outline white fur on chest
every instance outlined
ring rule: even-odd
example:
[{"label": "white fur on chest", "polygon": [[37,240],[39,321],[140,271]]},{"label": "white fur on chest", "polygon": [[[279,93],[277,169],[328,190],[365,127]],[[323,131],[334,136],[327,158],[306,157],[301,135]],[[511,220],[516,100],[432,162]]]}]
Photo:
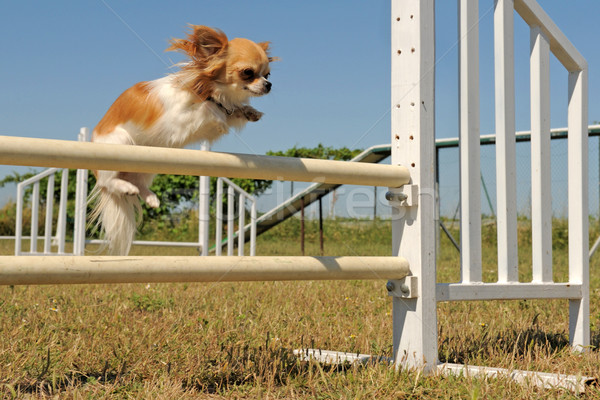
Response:
[{"label": "white fur on chest", "polygon": [[186,90],[183,90],[173,85],[173,76],[168,76],[151,82],[153,87],[151,93],[159,98],[163,107],[163,114],[153,125],[150,129],[143,130],[133,124],[125,124],[125,128],[129,133],[135,144],[140,145],[180,148],[194,142],[206,140],[212,142],[227,132],[230,126],[238,129],[246,125],[239,118],[233,119],[214,103],[209,101],[198,101],[194,94]]}]

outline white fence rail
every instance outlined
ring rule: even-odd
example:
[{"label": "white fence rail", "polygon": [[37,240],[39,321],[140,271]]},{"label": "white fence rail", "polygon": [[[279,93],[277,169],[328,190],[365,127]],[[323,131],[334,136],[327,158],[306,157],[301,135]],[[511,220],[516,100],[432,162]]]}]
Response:
[{"label": "white fence rail", "polygon": [[[69,173],[68,169],[51,168],[17,184],[16,222],[15,231],[15,255],[66,254],[65,250],[67,217],[68,185]],[[88,170],[78,169],[76,177],[75,215],[74,222],[73,245],[72,255],[83,255],[85,243],[86,210],[87,198],[87,182]],[[38,230],[40,210],[40,183],[44,178],[48,178],[46,190],[44,235],[43,240],[43,250],[38,252]],[[33,186],[31,197],[31,217],[30,236],[26,237],[23,234],[23,216],[25,192],[28,186]],[[62,170],[59,205],[59,210],[55,237],[52,236],[53,226],[54,191],[56,174]],[[81,128],[78,138],[80,142],[88,141],[88,128]],[[23,251],[23,239],[30,239],[30,247],[29,252]],[[56,252],[52,250],[53,242],[57,248]]]},{"label": "white fence rail", "polygon": [[[478,22],[477,1],[461,0],[460,5],[460,62],[461,80],[460,89],[461,161],[461,282],[454,284],[438,284],[438,301],[511,298],[570,298],[570,336],[573,347],[584,348],[589,345],[588,231],[587,154],[587,66],[585,61],[534,0],[497,0],[494,19],[495,26],[496,98],[496,134],[498,234],[498,283],[482,283],[481,260],[481,219],[479,163],[479,82],[472,71],[477,69],[478,57],[477,28]],[[533,281],[529,283],[518,283],[517,234],[515,161],[514,35],[513,8],[530,27],[531,136]],[[549,61],[550,53],[554,54],[568,71],[569,96],[568,113],[569,278],[567,283],[553,283],[552,252],[552,217],[550,179],[550,78]]]},{"label": "white fence rail", "polygon": [[[257,217],[256,198],[248,193],[233,182],[226,178],[218,178],[216,190],[216,212],[215,255],[221,256],[224,243],[223,238],[223,223],[225,220],[223,206],[223,196],[226,195],[227,203],[227,255],[232,257],[234,250],[234,240],[235,200],[237,194],[238,210],[238,230],[237,234],[238,244],[238,256],[244,256],[245,230],[250,228],[250,256],[256,256],[256,225]],[[246,202],[250,202],[250,220],[249,227],[245,225]],[[227,191],[224,193],[224,183],[227,187]]]}]

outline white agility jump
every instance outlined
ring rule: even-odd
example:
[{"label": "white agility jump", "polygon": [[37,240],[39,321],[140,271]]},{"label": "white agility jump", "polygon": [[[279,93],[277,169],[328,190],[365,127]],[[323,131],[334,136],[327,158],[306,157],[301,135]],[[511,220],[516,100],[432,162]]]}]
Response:
[{"label": "white agility jump", "polygon": [[[457,283],[437,283],[436,275],[435,114],[434,80],[435,70],[434,0],[392,0],[391,133],[392,165],[383,165],[166,149],[19,138],[0,136],[0,162],[4,164],[235,177],[381,186],[388,186],[392,209],[392,256],[380,258],[353,257],[332,259],[296,257],[235,258],[161,257],[70,257],[30,258],[0,257],[0,284],[22,283],[97,282],[150,281],[150,270],[160,279],[179,280],[229,280],[248,279],[247,267],[252,269],[251,280],[278,279],[391,279],[386,285],[393,300],[393,353],[396,366],[421,368],[426,372],[433,372],[498,375],[498,370],[466,366],[440,366],[438,362],[437,302],[445,301],[564,298],[569,300],[570,320],[570,342],[575,350],[586,350],[590,344],[589,309],[587,130],[588,109],[587,90],[588,71],[585,60],[534,0],[496,0],[494,14],[498,219],[498,274],[496,283],[483,283],[482,275],[479,103],[478,1],[459,0],[460,84],[461,280]],[[533,282],[518,282],[515,155],[514,10],[530,26],[531,56],[532,204]],[[549,81],[549,57],[552,52],[568,72],[568,162],[569,282],[555,283],[552,279],[551,239],[547,231],[551,224],[550,191],[547,184],[550,172]],[[564,377],[579,391],[581,377]],[[535,378],[550,381],[541,374]]]}]

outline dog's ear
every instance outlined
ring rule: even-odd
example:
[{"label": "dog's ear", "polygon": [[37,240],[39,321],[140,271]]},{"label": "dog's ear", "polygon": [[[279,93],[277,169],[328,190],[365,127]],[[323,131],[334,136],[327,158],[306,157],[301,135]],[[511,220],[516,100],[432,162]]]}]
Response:
[{"label": "dog's ear", "polygon": [[259,47],[261,47],[267,55],[268,57],[269,62],[278,61],[281,59],[279,58],[270,56],[270,46],[271,42],[267,41],[265,42],[263,42],[257,43]]},{"label": "dog's ear", "polygon": [[195,25],[190,25],[191,30],[186,39],[172,39],[170,42],[171,46],[166,49],[168,51],[180,51],[188,55],[191,59],[204,60],[223,53],[226,49],[228,44],[228,38],[222,31],[205,26]]}]

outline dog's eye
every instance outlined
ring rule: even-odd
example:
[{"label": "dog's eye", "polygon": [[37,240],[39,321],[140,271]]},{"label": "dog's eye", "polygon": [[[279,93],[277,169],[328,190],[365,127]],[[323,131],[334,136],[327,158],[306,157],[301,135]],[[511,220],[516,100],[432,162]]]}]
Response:
[{"label": "dog's eye", "polygon": [[242,70],[240,74],[243,80],[253,80],[255,76],[255,74],[253,70],[249,68]]},{"label": "dog's eye", "polygon": [[268,73],[264,76],[266,80],[267,79],[270,77],[270,76],[270,72]]}]

